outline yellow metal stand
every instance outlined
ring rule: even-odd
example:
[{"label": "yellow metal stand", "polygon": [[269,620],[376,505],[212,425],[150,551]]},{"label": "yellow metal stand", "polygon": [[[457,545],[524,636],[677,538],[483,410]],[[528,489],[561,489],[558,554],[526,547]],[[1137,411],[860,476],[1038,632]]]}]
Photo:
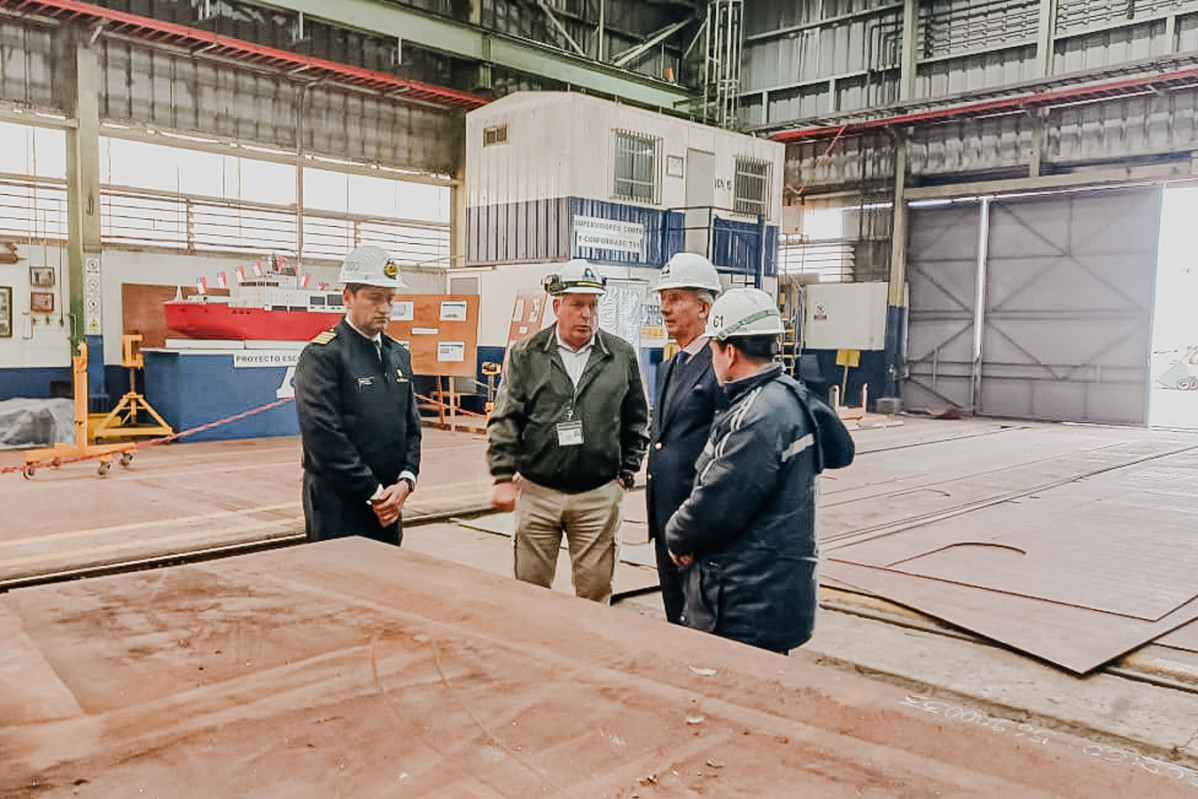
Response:
[{"label": "yellow metal stand", "polygon": [[119,455],[121,464],[126,467],[133,458],[136,444],[132,443],[99,445],[89,445],[88,426],[88,349],[85,342],[79,342],[78,354],[72,357],[74,405],[75,443],[71,445],[56,444],[52,447],[24,451],[24,457],[26,466],[23,473],[26,478],[32,478],[36,465],[69,459],[85,460],[94,458],[100,460],[98,473],[102,476],[107,473],[114,459]]},{"label": "yellow metal stand", "polygon": [[[117,406],[95,425],[91,432],[93,439],[116,438],[125,438],[137,436],[159,437],[173,435],[173,429],[156,411],[143,396],[136,392],[135,370],[144,367],[144,359],[137,345],[144,339],[141,334],[122,336],[122,366],[129,368],[130,391],[123,395]],[[140,410],[153,419],[157,424],[139,424],[138,415]]]},{"label": "yellow metal stand", "polygon": [[495,402],[496,390],[496,383],[502,371],[502,367],[500,363],[486,361],[482,363],[481,369],[482,373],[487,379],[487,399],[485,405],[485,413],[488,419],[493,411]]}]

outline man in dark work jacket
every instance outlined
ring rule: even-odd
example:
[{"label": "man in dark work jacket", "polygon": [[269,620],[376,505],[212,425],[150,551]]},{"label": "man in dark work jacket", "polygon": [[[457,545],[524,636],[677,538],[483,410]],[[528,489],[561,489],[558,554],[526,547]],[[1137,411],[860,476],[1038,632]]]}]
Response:
[{"label": "man in dark work jacket", "polygon": [[646,495],[649,535],[653,539],[665,613],[671,623],[680,623],[683,606],[683,594],[678,568],[670,558],[664,535],[666,522],[691,493],[695,475],[695,464],[708,437],[714,415],[728,405],[727,397],[719,385],[711,367],[711,354],[704,331],[710,309],[721,287],[717,271],[708,259],[701,255],[686,252],[674,255],[662,270],[655,290],[659,295],[667,331],[680,348],[678,353],[658,367],[656,399],[653,411],[647,472],[648,480]]},{"label": "man in dark work jacket", "polygon": [[303,501],[308,541],[359,535],[399,546],[402,539],[401,509],[415,487],[420,459],[421,425],[412,382],[411,358],[406,348],[383,333],[389,322],[394,292],[403,287],[396,264],[382,248],[364,245],[349,253],[341,270],[345,316],[334,328],[317,335],[302,351],[295,372],[296,403],[303,447]]}]

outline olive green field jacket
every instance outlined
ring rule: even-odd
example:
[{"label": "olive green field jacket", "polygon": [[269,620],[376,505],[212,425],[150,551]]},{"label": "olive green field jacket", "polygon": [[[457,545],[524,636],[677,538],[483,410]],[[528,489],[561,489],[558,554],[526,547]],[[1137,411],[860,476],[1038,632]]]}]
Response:
[{"label": "olive green field jacket", "polygon": [[[610,481],[639,470],[648,443],[648,406],[636,352],[626,341],[604,331],[598,331],[586,366],[575,387],[559,354],[555,326],[551,326],[510,347],[492,415],[487,425],[489,470],[497,482],[509,480],[518,474],[540,485],[572,494],[592,490]],[[562,444],[563,428],[568,442],[576,433],[568,426],[581,422],[582,444],[567,446]]]}]

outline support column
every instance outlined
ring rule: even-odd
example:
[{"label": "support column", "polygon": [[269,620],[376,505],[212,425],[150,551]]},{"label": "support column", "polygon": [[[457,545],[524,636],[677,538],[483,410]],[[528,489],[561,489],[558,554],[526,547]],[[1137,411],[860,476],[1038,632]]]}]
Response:
[{"label": "support column", "polygon": [[[465,124],[464,119],[460,129],[453,173],[454,182],[450,190],[450,268],[465,266],[466,261],[467,227],[467,200],[465,180],[465,163],[466,157]],[[448,292],[448,280],[446,289]]]},{"label": "support column", "polygon": [[914,98],[915,92],[916,62],[915,47],[916,32],[918,21],[918,0],[904,0],[900,59],[899,102],[908,101]]},{"label": "support column", "polygon": [[906,310],[906,276],[907,209],[905,198],[905,181],[908,157],[906,135],[900,134],[894,139],[895,155],[895,170],[892,214],[891,249],[885,345],[886,380],[882,398],[878,402],[878,412],[896,412],[901,409],[901,378],[903,363],[904,322]]},{"label": "support column", "polygon": [[971,369],[970,400],[971,409],[976,415],[980,410],[982,382],[982,366],[984,334],[986,319],[986,298],[989,230],[990,224],[990,197],[983,197],[980,202],[979,213],[978,241],[976,261],[972,356]]},{"label": "support column", "polygon": [[80,341],[86,341],[89,349],[89,392],[94,397],[106,395],[102,317],[102,253],[100,216],[98,75],[99,69],[98,59],[90,43],[81,38],[76,45],[74,108],[75,126],[67,130],[68,269],[70,292],[71,347],[73,355]]},{"label": "support column", "polygon": [[606,49],[606,0],[598,0],[599,4],[598,13],[596,60],[602,62],[606,61],[605,47]]},{"label": "support column", "polygon": [[1038,178],[1041,174],[1043,159],[1044,133],[1046,118],[1044,109],[1033,110],[1032,122],[1033,126],[1029,156],[1028,178]]},{"label": "support column", "polygon": [[1040,0],[1037,39],[1036,66],[1036,76],[1042,78],[1051,76],[1053,69],[1053,62],[1057,6],[1057,0]]}]

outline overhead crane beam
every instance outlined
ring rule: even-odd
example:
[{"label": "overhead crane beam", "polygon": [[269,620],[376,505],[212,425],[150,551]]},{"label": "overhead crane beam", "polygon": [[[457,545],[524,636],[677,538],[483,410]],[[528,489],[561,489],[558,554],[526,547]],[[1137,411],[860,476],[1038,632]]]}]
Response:
[{"label": "overhead crane beam", "polygon": [[336,4],[323,0],[270,0],[266,5],[303,14],[307,18],[401,39],[423,48],[470,60],[488,63],[564,83],[650,107],[668,110],[680,108],[692,101],[692,94],[682,87],[530,41],[488,32],[478,27],[433,16],[401,6],[373,0],[339,0]]}]

